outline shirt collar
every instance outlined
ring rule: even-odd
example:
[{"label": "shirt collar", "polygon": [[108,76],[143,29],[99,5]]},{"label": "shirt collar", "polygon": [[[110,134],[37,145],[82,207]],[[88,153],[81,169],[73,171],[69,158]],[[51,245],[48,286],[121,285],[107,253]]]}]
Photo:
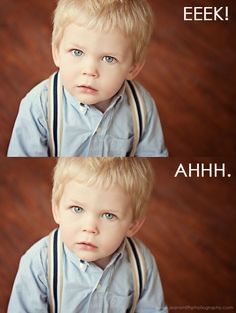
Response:
[{"label": "shirt collar", "polygon": [[124,82],[119,91],[115,94],[111,100],[111,102],[108,108],[106,109],[109,110],[113,107],[117,105],[119,103],[121,103],[124,97],[125,91],[125,82]]},{"label": "shirt collar", "polygon": [[89,108],[89,106],[85,104],[78,102],[78,101],[75,97],[71,95],[69,91],[68,91],[64,88],[63,87],[64,94],[66,101],[70,103],[72,105],[78,110],[79,108],[80,113],[84,115],[86,114]]}]

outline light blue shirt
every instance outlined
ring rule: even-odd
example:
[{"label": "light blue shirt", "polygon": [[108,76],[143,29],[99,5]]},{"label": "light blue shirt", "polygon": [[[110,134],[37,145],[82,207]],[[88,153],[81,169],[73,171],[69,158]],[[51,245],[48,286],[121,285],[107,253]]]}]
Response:
[{"label": "light blue shirt", "polygon": [[[127,100],[127,96],[123,85],[119,92],[114,96],[108,109],[103,113],[93,106],[79,103],[67,90],[63,89],[63,113],[62,122],[63,128],[61,148],[61,156],[127,156],[132,149],[133,137],[133,124],[131,110]],[[15,123],[8,150],[8,156],[48,156],[49,129],[48,128],[48,80],[44,80],[30,91],[21,102],[18,114]],[[162,128],[155,104],[148,92],[140,85],[141,91],[145,102],[147,114],[147,124],[145,130],[139,143],[135,155],[140,157],[163,156],[167,156],[168,153],[164,143]]]},{"label": "light blue shirt", "polygon": [[[62,313],[126,313],[132,305],[133,285],[133,281],[130,263],[129,263],[124,241],[120,248],[115,252],[110,262],[104,270],[95,265],[94,263],[81,260],[66,247],[64,245],[63,256],[63,274]],[[30,248],[21,259],[17,275],[14,284],[8,308],[8,313],[44,313],[48,312],[48,305],[49,293],[47,277],[48,269],[47,263],[48,253],[48,237],[44,237]],[[168,310],[164,303],[163,293],[160,278],[154,258],[148,249],[141,242],[140,244],[146,265],[147,277],[143,292],[140,298],[135,311],[137,313],[168,313]]]}]

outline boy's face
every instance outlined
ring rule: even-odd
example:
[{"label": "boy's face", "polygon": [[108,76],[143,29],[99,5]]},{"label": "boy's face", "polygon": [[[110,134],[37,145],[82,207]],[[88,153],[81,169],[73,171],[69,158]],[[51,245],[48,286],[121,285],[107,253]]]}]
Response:
[{"label": "boy's face", "polygon": [[122,190],[122,188],[117,185],[107,188],[100,186],[88,186],[75,180],[70,180],[65,186],[64,191],[58,206],[53,203],[53,213],[55,221],[59,224],[62,238],[65,245],[81,259],[94,262],[99,266],[103,268],[109,263],[112,255],[119,247],[126,236],[132,236],[142,225],[144,219],[133,222],[133,214],[129,197],[127,193]]},{"label": "boy's face", "polygon": [[143,65],[133,65],[133,59],[129,41],[120,31],[116,30],[109,32],[102,32],[94,30],[72,23],[65,28],[63,37],[61,41],[58,49],[53,45],[53,55],[55,64],[59,67],[62,81],[65,87],[79,102],[96,106],[104,111],[108,106],[110,100],[119,90],[126,79],[133,79],[141,69]]}]

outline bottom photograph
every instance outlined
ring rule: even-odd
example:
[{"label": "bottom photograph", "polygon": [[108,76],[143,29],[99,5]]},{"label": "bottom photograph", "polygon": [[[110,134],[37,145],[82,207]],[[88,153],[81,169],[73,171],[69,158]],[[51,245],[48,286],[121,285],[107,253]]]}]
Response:
[{"label": "bottom photograph", "polygon": [[236,253],[235,249],[236,195],[236,166],[232,159],[216,160],[202,158],[181,159],[143,158],[0,158],[1,175],[0,180],[1,217],[0,222],[0,302],[1,312],[16,313],[29,312],[94,313],[115,313],[196,312],[203,311],[217,312],[222,311],[235,312],[236,308]]}]

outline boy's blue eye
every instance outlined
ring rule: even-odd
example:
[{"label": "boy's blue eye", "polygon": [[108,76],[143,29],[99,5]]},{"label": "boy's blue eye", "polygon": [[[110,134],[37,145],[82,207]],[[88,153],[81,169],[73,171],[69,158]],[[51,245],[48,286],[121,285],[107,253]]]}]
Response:
[{"label": "boy's blue eye", "polygon": [[72,209],[73,212],[77,214],[80,213],[84,212],[83,211],[83,208],[82,208],[78,206],[73,206]]},{"label": "boy's blue eye", "polygon": [[103,59],[108,63],[115,63],[117,60],[113,57],[109,56],[105,56]]},{"label": "boy's blue eye", "polygon": [[83,53],[84,52],[78,49],[73,49],[72,52],[73,55],[77,57],[80,56],[82,56]]},{"label": "boy's blue eye", "polygon": [[105,213],[104,216],[106,219],[111,220],[115,218],[115,215],[111,213]]}]

